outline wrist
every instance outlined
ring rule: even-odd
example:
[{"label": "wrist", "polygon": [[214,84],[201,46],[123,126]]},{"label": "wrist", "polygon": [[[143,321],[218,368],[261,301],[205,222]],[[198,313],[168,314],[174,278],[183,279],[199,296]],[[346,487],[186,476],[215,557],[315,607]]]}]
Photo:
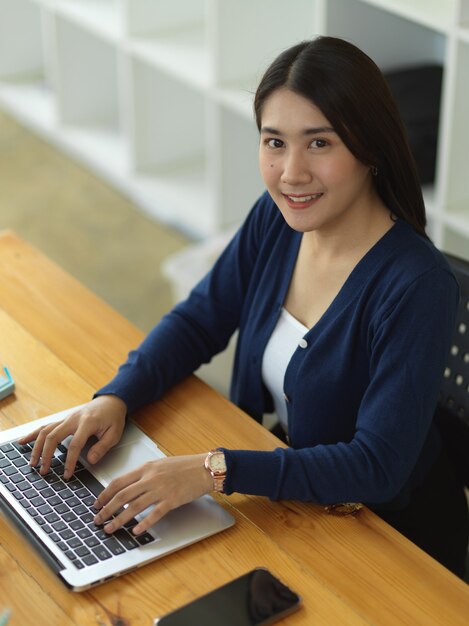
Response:
[{"label": "wrist", "polygon": [[104,394],[102,395],[96,395],[93,400],[112,409],[116,414],[126,417],[128,409],[126,403],[119,397],[115,395],[111,394]]}]

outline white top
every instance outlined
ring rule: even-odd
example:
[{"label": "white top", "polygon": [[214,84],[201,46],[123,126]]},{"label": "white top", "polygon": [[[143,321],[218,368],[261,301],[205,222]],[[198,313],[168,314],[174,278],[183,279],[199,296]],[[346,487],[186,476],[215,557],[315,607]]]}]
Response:
[{"label": "white top", "polygon": [[287,411],[284,390],[284,379],[286,370],[291,358],[297,347],[305,348],[308,342],[303,338],[309,329],[291,315],[286,309],[282,308],[281,314],[264,351],[262,365],[262,379],[272,396],[276,414],[283,428],[288,432],[288,424]]}]

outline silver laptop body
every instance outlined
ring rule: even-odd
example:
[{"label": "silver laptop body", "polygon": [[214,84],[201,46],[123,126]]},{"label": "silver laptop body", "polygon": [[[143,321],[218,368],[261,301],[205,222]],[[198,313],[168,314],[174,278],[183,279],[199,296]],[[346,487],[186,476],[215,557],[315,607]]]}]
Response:
[{"label": "silver laptop body", "polygon": [[[107,544],[108,538],[98,531],[90,521],[93,511],[84,512],[94,498],[93,487],[97,480],[104,488],[115,478],[138,467],[145,462],[165,456],[155,443],[132,422],[128,422],[121,441],[97,464],[92,466],[82,458],[73,478],[64,487],[61,472],[65,449],[57,451],[54,465],[44,481],[26,464],[13,443],[38,427],[65,418],[71,408],[35,421],[0,432],[0,508],[23,535],[28,538],[44,559],[69,588],[75,591],[81,591],[127,572],[225,529],[234,524],[234,518],[209,496],[204,496],[171,512],[147,531],[145,538],[136,543],[130,529],[121,529],[120,534],[111,535],[112,541]],[[146,512],[136,517],[137,522]],[[66,448],[69,438],[63,442]]]}]

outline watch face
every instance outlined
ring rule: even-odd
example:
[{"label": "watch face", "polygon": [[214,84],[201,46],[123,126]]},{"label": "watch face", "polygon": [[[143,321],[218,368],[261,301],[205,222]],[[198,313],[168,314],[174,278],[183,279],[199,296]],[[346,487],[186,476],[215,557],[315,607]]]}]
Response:
[{"label": "watch face", "polygon": [[214,454],[210,457],[210,469],[217,473],[226,473],[226,463],[224,457],[224,455],[221,451],[220,453]]}]

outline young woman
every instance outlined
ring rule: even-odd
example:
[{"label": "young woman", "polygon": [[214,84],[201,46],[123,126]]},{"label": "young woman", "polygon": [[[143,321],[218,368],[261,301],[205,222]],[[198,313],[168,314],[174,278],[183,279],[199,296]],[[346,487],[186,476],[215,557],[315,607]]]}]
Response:
[{"label": "young woman", "polygon": [[102,523],[125,503],[130,505],[105,527],[109,533],[153,503],[153,510],[133,531],[140,534],[169,511],[213,489],[328,504],[364,502],[451,569],[462,576],[467,545],[468,520],[464,494],[443,451],[432,419],[455,319],[459,289],[446,261],[425,235],[425,211],[419,181],[399,115],[380,70],[363,52],[341,39],[322,37],[285,50],[266,71],[255,96],[255,114],[260,133],[259,162],[266,189],[209,274],[155,327],[113,378],[90,403],[61,422],[31,433],[23,442],[36,440],[31,460],[47,473],[55,446],[68,435],[73,435],[66,463],[66,476],[72,474],[79,452],[91,434],[99,439],[87,455],[94,464],[121,438],[126,416],[163,395],[166,390],[223,350],[236,329],[239,333],[230,399],[258,420],[274,408],[290,447],[269,451],[221,450],[153,462],[114,481],[99,497],[97,523]]}]

